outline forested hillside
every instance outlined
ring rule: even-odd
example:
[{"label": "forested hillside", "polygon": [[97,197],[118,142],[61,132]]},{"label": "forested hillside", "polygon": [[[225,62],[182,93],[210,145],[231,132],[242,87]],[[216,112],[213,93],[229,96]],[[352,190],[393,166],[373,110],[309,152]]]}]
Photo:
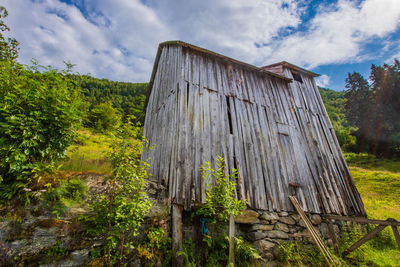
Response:
[{"label": "forested hillside", "polygon": [[82,89],[84,95],[89,104],[91,109],[97,105],[110,101],[113,107],[120,111],[125,116],[134,116],[138,121],[143,122],[144,118],[143,107],[144,109],[145,96],[148,85],[148,83],[133,83],[112,81],[105,79],[99,79],[86,75],[72,75],[71,77],[78,82],[78,84]]}]

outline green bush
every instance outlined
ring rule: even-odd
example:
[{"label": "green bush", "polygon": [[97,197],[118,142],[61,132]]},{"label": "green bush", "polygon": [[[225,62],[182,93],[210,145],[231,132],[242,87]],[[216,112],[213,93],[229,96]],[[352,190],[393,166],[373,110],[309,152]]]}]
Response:
[{"label": "green bush", "polygon": [[[0,176],[3,192],[9,198],[22,187],[24,187],[32,173],[41,169],[45,166],[54,163],[57,159],[64,158],[66,150],[73,140],[76,126],[80,123],[81,92],[74,82],[66,77],[69,70],[61,72],[51,68],[39,67],[35,61],[32,67],[24,67],[11,61],[0,61]],[[38,71],[42,68],[43,72]]]},{"label": "green bush", "polygon": [[118,111],[118,110],[114,108],[111,101],[108,101],[94,106],[91,110],[88,119],[88,126],[98,132],[107,133],[111,133],[116,131],[120,127],[121,123],[121,116]]},{"label": "green bush", "polygon": [[119,136],[111,146],[112,150],[109,156],[113,166],[113,175],[107,179],[108,188],[106,193],[102,194],[92,205],[93,212],[94,216],[82,218],[89,226],[88,230],[93,234],[103,236],[105,243],[105,257],[107,266],[119,265],[127,263],[129,259],[135,252],[135,248],[134,237],[138,235],[140,228],[145,216],[150,208],[152,204],[144,190],[145,182],[148,177],[147,169],[149,164],[140,160],[140,154],[143,147],[143,143],[133,139],[131,134],[136,131],[128,124],[123,127]]},{"label": "green bush", "polygon": [[[235,217],[241,213],[246,207],[246,200],[239,200],[235,198],[235,190],[237,174],[237,170],[233,168],[232,173],[229,177],[225,171],[225,162],[223,157],[219,156],[217,158],[217,168],[215,169],[211,168],[210,162],[206,162],[202,167],[202,178],[207,181],[205,204],[198,209],[197,214],[224,222],[228,221],[231,214]],[[215,184],[212,182],[215,181]]]},{"label": "green bush", "polygon": [[68,208],[76,204],[80,204],[80,203],[87,195],[88,188],[84,180],[78,179],[72,178],[74,179],[65,180],[61,182],[56,188],[48,187],[45,194],[43,194],[44,206],[52,209],[54,214],[58,217],[67,211]]},{"label": "green bush", "polygon": [[[206,262],[205,266],[213,267],[224,266],[228,266],[228,255],[227,251],[229,246],[229,237],[224,233],[216,236],[206,235],[204,236],[203,240],[206,245],[205,255],[206,253]],[[241,237],[234,237],[234,242],[235,266],[242,267],[248,266],[261,258],[257,250],[249,243]],[[183,250],[177,254],[182,255],[184,260],[185,265],[190,267],[201,266],[201,256],[194,243],[191,239],[183,240]]]}]

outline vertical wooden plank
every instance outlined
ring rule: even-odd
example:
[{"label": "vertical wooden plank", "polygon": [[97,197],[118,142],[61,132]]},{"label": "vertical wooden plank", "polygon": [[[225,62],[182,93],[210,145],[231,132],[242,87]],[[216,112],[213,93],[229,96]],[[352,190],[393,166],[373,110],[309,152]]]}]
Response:
[{"label": "vertical wooden plank", "polygon": [[178,256],[178,252],[183,250],[182,249],[183,231],[182,233],[183,225],[183,207],[179,205],[175,204],[172,204],[172,222],[171,220],[172,228],[172,250],[174,255],[173,260],[173,264],[171,265],[178,267],[183,266],[183,258],[182,256]]}]

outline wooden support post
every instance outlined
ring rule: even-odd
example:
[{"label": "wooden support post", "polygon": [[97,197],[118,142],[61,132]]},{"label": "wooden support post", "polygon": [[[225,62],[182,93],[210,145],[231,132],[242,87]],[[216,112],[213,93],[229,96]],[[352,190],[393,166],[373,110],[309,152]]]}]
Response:
[{"label": "wooden support post", "polygon": [[384,229],[387,225],[379,225],[370,232],[365,235],[359,240],[356,242],[342,254],[345,255],[346,255],[353,251],[369,240]]},{"label": "wooden support post", "polygon": [[229,222],[229,265],[230,267],[234,267],[234,261],[235,263],[234,256],[234,244],[235,228],[235,224],[233,215],[230,215]]},{"label": "wooden support post", "polygon": [[173,258],[172,265],[175,266],[183,266],[183,257],[177,255],[177,252],[182,250],[182,243],[183,235],[182,231],[183,225],[182,221],[183,207],[179,205],[175,204],[172,204],[172,248],[174,257]]},{"label": "wooden support post", "polygon": [[325,215],[324,218],[329,219],[344,221],[348,221],[360,223],[369,224],[389,225],[400,226],[400,222],[390,218],[386,220],[375,220],[369,219],[362,217],[349,217],[334,215]]},{"label": "wooden support post", "polygon": [[393,226],[393,225],[391,226],[395,237],[395,239],[397,243],[397,244],[400,251],[400,236],[399,232],[397,228],[397,226]]}]

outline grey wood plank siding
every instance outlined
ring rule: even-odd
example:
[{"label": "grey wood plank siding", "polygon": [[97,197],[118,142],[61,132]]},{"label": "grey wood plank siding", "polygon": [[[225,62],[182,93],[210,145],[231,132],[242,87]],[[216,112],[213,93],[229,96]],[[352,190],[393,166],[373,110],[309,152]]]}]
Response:
[{"label": "grey wood plank siding", "polygon": [[[202,178],[200,168],[206,161],[215,167],[217,155],[225,157],[228,170],[236,168],[239,174],[236,194],[239,199],[247,199],[250,208],[274,211],[292,211],[293,208],[288,197],[290,193],[289,182],[302,185],[295,190],[304,211],[320,213],[349,214],[365,215],[361,199],[354,185],[315,83],[311,76],[302,75],[303,83],[295,82],[290,83],[285,78],[270,74],[260,69],[248,67],[228,58],[177,43],[171,43],[160,46],[152,78],[144,128],[144,135],[153,149],[144,151],[141,158],[149,160],[152,179],[168,188],[168,198],[171,202],[183,205],[186,210],[205,201],[205,183]],[[291,79],[291,72],[284,67],[274,66],[276,70]]]}]

